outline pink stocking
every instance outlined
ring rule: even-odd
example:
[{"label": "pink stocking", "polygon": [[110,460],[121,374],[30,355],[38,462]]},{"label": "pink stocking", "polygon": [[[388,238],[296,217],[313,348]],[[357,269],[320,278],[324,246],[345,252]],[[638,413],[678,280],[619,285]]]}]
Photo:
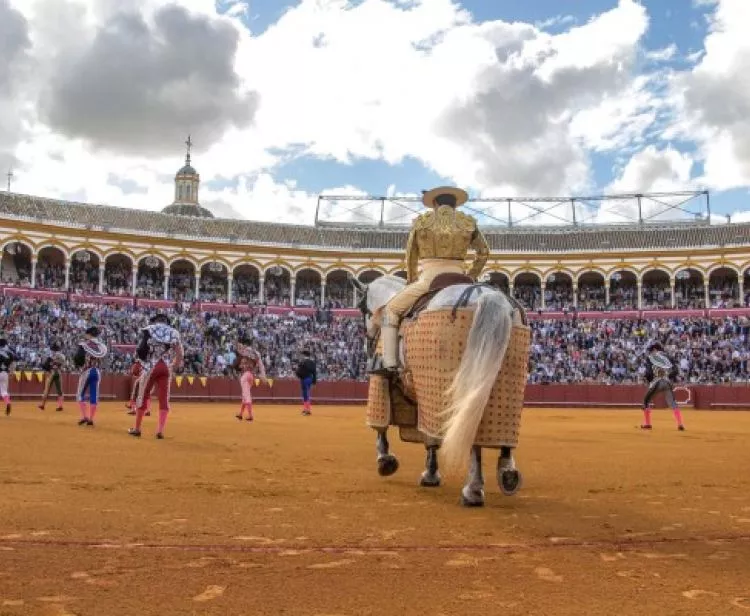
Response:
[{"label": "pink stocking", "polygon": [[87,412],[86,402],[82,401],[79,401],[79,406],[82,420],[83,419],[87,419]]},{"label": "pink stocking", "polygon": [[89,419],[93,421],[97,411],[97,405],[95,404],[90,404],[89,407]]},{"label": "pink stocking", "polygon": [[676,407],[674,408],[673,409],[673,414],[677,423],[678,426],[683,425],[683,418],[680,409]]},{"label": "pink stocking", "polygon": [[158,429],[158,433],[163,433],[166,423],[169,411],[167,410],[159,410]]},{"label": "pink stocking", "polygon": [[652,413],[651,409],[647,408],[643,408],[644,421],[644,425],[649,426],[651,425],[651,421]]}]

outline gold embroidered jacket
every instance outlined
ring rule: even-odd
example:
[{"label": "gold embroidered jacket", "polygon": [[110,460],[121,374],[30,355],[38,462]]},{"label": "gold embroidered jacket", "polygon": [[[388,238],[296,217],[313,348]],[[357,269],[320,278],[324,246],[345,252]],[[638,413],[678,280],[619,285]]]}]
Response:
[{"label": "gold embroidered jacket", "polygon": [[464,261],[471,247],[476,253],[472,264],[467,273],[476,280],[480,274],[489,256],[489,247],[474,218],[456,210],[448,205],[443,205],[434,210],[419,215],[415,220],[408,238],[406,250],[407,282],[412,284],[418,277],[418,263],[420,258],[431,259],[452,259]]}]

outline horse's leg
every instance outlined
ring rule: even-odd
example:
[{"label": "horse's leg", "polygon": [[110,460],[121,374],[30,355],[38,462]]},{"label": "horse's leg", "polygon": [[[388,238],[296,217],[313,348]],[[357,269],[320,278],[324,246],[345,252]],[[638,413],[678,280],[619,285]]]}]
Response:
[{"label": "horse's leg", "polygon": [[497,465],[497,478],[498,484],[502,493],[508,496],[514,495],[522,486],[522,474],[517,470],[513,456],[511,447],[501,447]]},{"label": "horse's leg", "polygon": [[426,456],[425,469],[421,476],[419,484],[424,487],[439,487],[441,484],[441,477],[438,468],[438,450],[440,446],[439,442],[433,439],[427,439],[425,442]]},{"label": "horse's leg", "polygon": [[389,443],[387,437],[387,428],[377,428],[377,439],[376,444],[378,473],[382,476],[389,476],[395,473],[398,469],[399,463],[396,457],[389,452]]},{"label": "horse's leg", "polygon": [[461,504],[468,507],[480,507],[484,505],[484,480],[482,470],[482,451],[480,446],[473,445],[471,450],[470,467],[466,482],[462,489],[461,498]]}]

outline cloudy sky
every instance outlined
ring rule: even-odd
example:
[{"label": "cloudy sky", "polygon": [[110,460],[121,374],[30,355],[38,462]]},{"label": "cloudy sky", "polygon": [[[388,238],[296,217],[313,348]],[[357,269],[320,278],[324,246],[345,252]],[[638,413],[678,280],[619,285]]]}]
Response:
[{"label": "cloudy sky", "polygon": [[[750,219],[750,107],[750,0],[739,0],[327,0],[0,0],[0,170],[14,169],[14,192],[156,210],[172,202],[174,172],[181,166],[188,132],[194,141],[193,163],[201,174],[201,202],[217,215],[273,221],[312,222],[318,195],[410,195],[441,183],[461,184],[475,197],[517,197],[709,189],[714,212]],[[611,212],[580,211],[591,220],[607,220]],[[521,204],[513,213],[516,220],[526,212]],[[386,215],[396,221],[397,206]]]}]

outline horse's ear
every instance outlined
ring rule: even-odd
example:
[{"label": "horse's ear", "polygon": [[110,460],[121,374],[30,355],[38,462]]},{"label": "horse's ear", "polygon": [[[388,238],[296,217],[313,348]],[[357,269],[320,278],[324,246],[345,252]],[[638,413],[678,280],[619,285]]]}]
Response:
[{"label": "horse's ear", "polygon": [[364,284],[355,277],[354,276],[350,276],[350,281],[351,283],[359,292],[364,293],[367,291],[367,285]]}]

